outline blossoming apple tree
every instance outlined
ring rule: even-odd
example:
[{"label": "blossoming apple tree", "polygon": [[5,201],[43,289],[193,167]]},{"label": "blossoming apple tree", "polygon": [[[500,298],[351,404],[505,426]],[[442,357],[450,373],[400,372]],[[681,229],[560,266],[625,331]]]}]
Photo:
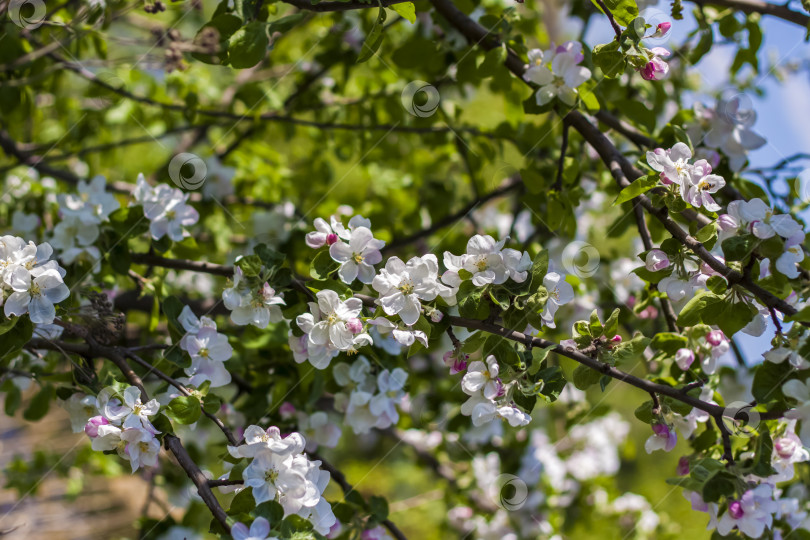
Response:
[{"label": "blossoming apple tree", "polygon": [[[64,428],[84,436],[82,459],[44,453],[33,462],[22,457],[7,472],[6,487],[28,497],[49,474],[136,474],[181,501],[174,512],[152,512],[152,488],[138,524],[141,538],[565,538],[589,521],[640,538],[682,536],[691,521],[717,537],[810,536],[810,333],[810,265],[804,242],[808,190],[799,174],[805,155],[790,156],[773,166],[755,165],[751,152],[765,145],[751,101],[776,69],[759,50],[768,18],[790,26],[800,50],[808,27],[807,6],[752,0],[673,1],[665,10],[631,0],[558,3],[502,0],[262,1],[12,0],[0,3],[0,139],[3,193],[0,199],[0,366],[5,413],[36,424],[54,405],[66,411]],[[734,49],[724,92],[702,101],[701,64],[719,44]],[[653,456],[657,499],[633,493],[618,479],[637,454]],[[421,519],[401,519],[404,494],[440,510]],[[416,480],[395,472],[407,465],[428,478],[429,494],[412,493]],[[689,514],[668,513],[673,491]]]}]

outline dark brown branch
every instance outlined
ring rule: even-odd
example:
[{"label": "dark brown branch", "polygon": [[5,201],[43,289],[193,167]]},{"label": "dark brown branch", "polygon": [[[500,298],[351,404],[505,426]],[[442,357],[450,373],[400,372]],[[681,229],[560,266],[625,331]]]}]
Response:
[{"label": "dark brown branch", "polygon": [[616,39],[620,41],[622,32],[621,28],[616,21],[612,13],[605,4],[603,0],[595,0],[601,10],[605,15],[608,19],[616,35]]},{"label": "dark brown branch", "polygon": [[445,227],[449,226],[462,219],[476,208],[489,201],[507,194],[523,186],[522,180],[518,177],[514,177],[509,180],[507,184],[469,203],[459,211],[449,215],[437,221],[427,228],[407,236],[400,238],[395,238],[381,250],[385,253],[394,250],[428,236]]},{"label": "dark brown branch", "polygon": [[[107,358],[115,364],[131,384],[140,390],[142,400],[147,402],[149,398],[141,379],[132,369],[126,361],[121,351],[117,348],[102,346],[88,340],[88,344],[77,344],[62,342],[57,343],[48,340],[36,339],[30,341],[28,346],[37,349],[46,349],[61,350],[78,354],[89,358],[98,357]],[[164,438],[164,443],[167,449],[171,451],[181,466],[197,488],[198,493],[213,515],[226,530],[230,529],[227,515],[208,485],[208,480],[184,448],[179,438],[167,433]]]},{"label": "dark brown branch", "polygon": [[381,5],[383,7],[406,2],[412,0],[381,0],[381,2],[367,2],[349,1],[345,2],[337,1],[329,1],[314,3],[310,0],[282,0],[283,2],[294,6],[299,9],[320,12],[324,12],[345,11],[361,9],[377,8]]},{"label": "dark brown branch", "polygon": [[800,12],[794,11],[788,8],[787,5],[774,4],[758,0],[691,0],[696,4],[700,6],[711,5],[735,9],[747,14],[752,13],[758,13],[779,18],[796,24],[806,29],[810,23],[810,16]]}]

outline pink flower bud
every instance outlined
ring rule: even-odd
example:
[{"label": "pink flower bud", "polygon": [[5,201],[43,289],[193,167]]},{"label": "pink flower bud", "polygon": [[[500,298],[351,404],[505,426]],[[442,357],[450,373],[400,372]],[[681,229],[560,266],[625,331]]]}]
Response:
[{"label": "pink flower bud", "polygon": [[446,366],[450,368],[450,374],[453,375],[466,370],[467,366],[467,360],[469,356],[459,351],[452,350],[447,352],[443,355],[443,361]]},{"label": "pink flower bud", "polygon": [[735,519],[739,519],[743,517],[744,511],[740,502],[738,501],[734,501],[729,504],[729,515]]},{"label": "pink flower bud", "polygon": [[775,450],[780,457],[784,459],[788,459],[792,457],[796,451],[798,444],[796,438],[784,437],[776,438],[773,442]]},{"label": "pink flower bud", "polygon": [[667,254],[661,250],[657,249],[653,249],[648,252],[645,259],[645,265],[646,269],[652,272],[656,272],[667,268],[670,264]]},{"label": "pink flower bud", "polygon": [[663,36],[664,35],[670,31],[672,24],[669,22],[664,22],[659,24],[658,23],[656,30],[656,34]]},{"label": "pink flower bud", "polygon": [[288,402],[284,402],[279,409],[279,413],[282,419],[286,420],[294,416],[296,412],[296,408],[292,404]]},{"label": "pink flower bud", "polygon": [[658,315],[658,311],[656,307],[652,305],[650,305],[637,314],[640,319],[655,319]]},{"label": "pink flower bud", "polygon": [[353,334],[359,334],[363,328],[363,324],[361,320],[357,318],[350,318],[346,323],[348,330]]},{"label": "pink flower bud", "polygon": [[331,233],[327,235],[326,240],[326,244],[330,246],[332,245],[338,241],[338,237],[336,233]]},{"label": "pink flower bud", "polygon": [[732,216],[728,214],[723,214],[718,217],[717,222],[719,228],[723,231],[735,231],[739,228],[739,223],[737,219]]},{"label": "pink flower bud", "polygon": [[679,368],[684,371],[687,371],[696,358],[692,350],[685,348],[681,348],[676,352],[675,357],[675,361]]},{"label": "pink flower bud", "polygon": [[615,335],[610,341],[615,343],[619,343],[622,342],[622,337],[619,335]]},{"label": "pink flower bud", "polygon": [[725,343],[726,339],[725,334],[720,330],[712,330],[706,337],[706,341],[711,345],[715,347]]},{"label": "pink flower bud", "polygon": [[686,456],[682,456],[679,460],[677,467],[677,474],[680,476],[684,476],[689,474],[690,470],[689,460]]},{"label": "pink flower bud", "polygon": [[109,425],[109,421],[105,417],[101,416],[96,416],[89,419],[85,426],[84,431],[89,437],[94,438],[98,437],[98,427],[102,425]]},{"label": "pink flower bud", "polygon": [[443,319],[444,315],[441,311],[437,310],[434,310],[430,315],[431,322],[438,323]]},{"label": "pink flower bud", "polygon": [[660,423],[656,423],[651,426],[655,434],[660,437],[668,437],[670,432],[669,428],[666,424]]}]

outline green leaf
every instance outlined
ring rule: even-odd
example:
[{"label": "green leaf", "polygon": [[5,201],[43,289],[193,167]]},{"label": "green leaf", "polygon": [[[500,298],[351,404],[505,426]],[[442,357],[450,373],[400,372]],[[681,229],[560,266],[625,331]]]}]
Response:
[{"label": "green leaf", "polygon": [[598,337],[604,334],[604,328],[600,320],[596,309],[594,309],[590,316],[589,328],[591,337]]},{"label": "green leaf", "polygon": [[657,185],[659,181],[659,177],[656,175],[648,175],[638,178],[622,190],[613,204],[613,206],[627,202],[651,189]]},{"label": "green leaf", "polygon": [[567,381],[562,370],[559,366],[552,366],[544,369],[537,372],[536,381],[542,381],[543,384],[539,394],[543,396],[547,402],[553,402],[557,400],[560,394],[564,389]]},{"label": "green leaf", "polygon": [[549,258],[548,250],[541,250],[534,258],[530,271],[531,283],[531,290],[535,291],[543,285],[544,278],[548,272]]},{"label": "green leaf", "polygon": [[674,355],[679,349],[687,347],[688,343],[688,338],[679,334],[666,332],[662,332],[657,334],[652,338],[651,345],[655,349],[663,351],[668,355]]},{"label": "green leaf", "polygon": [[682,309],[679,315],[677,322],[679,326],[693,326],[701,322],[703,313],[710,305],[722,302],[722,298],[711,292],[700,290]]},{"label": "green leaf", "polygon": [[751,391],[753,396],[758,403],[764,404],[774,400],[784,401],[785,397],[782,391],[782,386],[789,379],[793,369],[788,362],[778,364],[766,361],[760,364],[755,368]]},{"label": "green leaf", "polygon": [[488,318],[490,311],[490,306],[488,297],[485,293],[487,287],[477,287],[470,281],[464,281],[459,288],[458,299],[458,305],[459,313],[462,317],[482,320]]},{"label": "green leaf", "polygon": [[180,396],[171,400],[166,409],[166,414],[173,420],[182,424],[192,424],[198,420],[202,411],[199,399],[193,396]]},{"label": "green leaf", "polygon": [[33,325],[28,317],[15,317],[17,323],[10,328],[4,333],[0,335],[0,359],[12,358],[18,354],[31,339],[33,334]]},{"label": "green leaf", "polygon": [[384,25],[387,15],[384,8],[380,7],[377,18],[371,30],[364,41],[356,63],[362,63],[367,61],[375,55],[383,40],[384,36]]},{"label": "green leaf", "polygon": [[618,326],[620,309],[616,307],[606,321],[604,327],[604,335],[610,339],[618,333]]},{"label": "green leaf", "polygon": [[416,22],[416,12],[414,3],[410,2],[402,2],[404,3],[394,4],[388,7],[407,20],[412,24]]},{"label": "green leaf", "polygon": [[321,280],[329,279],[327,278],[340,267],[340,264],[332,259],[328,250],[321,250],[312,261],[310,268],[310,274],[314,279]]},{"label": "green leaf", "polygon": [[583,365],[579,365],[574,369],[573,376],[573,382],[575,387],[580,390],[585,390],[598,382],[602,375],[599,371],[590,368]]},{"label": "green leaf", "polygon": [[556,345],[551,345],[545,348],[540,348],[536,347],[532,348],[532,362],[527,372],[531,375],[536,375],[540,370],[549,353],[554,349],[555,349]]},{"label": "green leaf", "polygon": [[[624,27],[628,27],[639,14],[638,7],[634,0],[605,0],[605,4],[618,24]],[[601,8],[597,2],[593,1],[593,3],[601,12]]]},{"label": "green leaf", "polygon": [[624,55],[619,49],[619,44],[616,40],[610,43],[594,47],[592,56],[594,65],[601,69],[605,77],[609,78],[613,78],[617,77],[624,72],[626,62]]},{"label": "green leaf", "polygon": [[268,520],[271,526],[272,527],[281,522],[284,516],[284,510],[280,503],[276,501],[266,501],[256,506],[255,510],[253,510],[253,514],[257,517],[263,517]]},{"label": "green leaf", "polygon": [[795,314],[787,316],[785,319],[786,322],[792,322],[796,321],[805,322],[810,322],[810,306],[807,306],[795,313]]},{"label": "green leaf", "polygon": [[379,523],[387,519],[388,518],[389,510],[388,503],[385,498],[373,494],[369,499],[368,504],[372,519]]},{"label": "green leaf", "polygon": [[239,69],[249,68],[254,66],[263,60],[266,54],[269,43],[267,32],[267,25],[260,21],[253,21],[236,31],[229,39],[228,54],[230,66]]},{"label": "green leaf", "polygon": [[752,254],[756,246],[756,239],[748,234],[743,236],[735,236],[725,239],[721,245],[726,261],[742,261]]},{"label": "green leaf", "polygon": [[37,421],[43,418],[47,413],[49,409],[51,400],[52,400],[55,394],[53,386],[47,385],[41,388],[34,396],[29,403],[23,414],[23,419],[30,421]]}]

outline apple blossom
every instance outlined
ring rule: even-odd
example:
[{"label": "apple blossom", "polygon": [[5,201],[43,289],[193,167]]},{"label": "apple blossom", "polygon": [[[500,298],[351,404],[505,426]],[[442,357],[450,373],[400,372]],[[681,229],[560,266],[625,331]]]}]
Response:
[{"label": "apple blossom", "polygon": [[773,499],[773,487],[767,484],[762,484],[745,492],[739,500],[731,501],[727,511],[720,518],[717,524],[717,531],[722,535],[727,535],[736,527],[739,531],[752,538],[759,538],[767,528],[771,528],[773,524],[773,515],[777,509],[776,503]]},{"label": "apple blossom", "polygon": [[98,414],[98,402],[95,396],[78,393],[74,393],[66,400],[59,402],[68,413],[70,417],[71,428],[74,433],[79,433],[84,430],[87,422]]},{"label": "apple blossom", "polygon": [[231,321],[238,325],[242,326],[250,324],[259,328],[264,328],[271,323],[277,323],[283,320],[283,315],[279,306],[285,304],[283,296],[279,294],[266,282],[256,289],[251,289],[240,266],[235,266],[232,286],[223,290],[222,296],[225,307],[231,310]]},{"label": "apple blossom", "polygon": [[645,444],[645,449],[648,454],[658,450],[663,450],[667,452],[671,451],[675,446],[677,442],[677,435],[675,431],[665,424],[661,423],[654,423],[652,427],[654,434],[648,438]]},{"label": "apple blossom", "polygon": [[706,147],[720,149],[729,159],[729,166],[733,172],[739,172],[743,167],[747,159],[748,152],[759,148],[765,145],[767,141],[761,136],[749,128],[756,122],[757,115],[754,110],[741,111],[743,104],[741,97],[736,96],[730,100],[720,100],[714,108],[707,107],[701,103],[695,103],[694,108],[697,123],[689,127],[688,132],[693,140],[701,140]]},{"label": "apple blossom", "polygon": [[338,424],[330,420],[329,416],[324,411],[318,411],[310,415],[300,411],[296,415],[298,428],[307,442],[306,451],[316,451],[319,445],[329,448],[334,448],[339,442],[342,432]]},{"label": "apple blossom", "polygon": [[124,450],[125,457],[130,461],[131,467],[133,473],[141,467],[153,467],[157,465],[158,455],[160,448],[160,442],[155,438],[153,433],[141,427],[133,427],[124,429],[120,436],[121,440],[125,445]]},{"label": "apple blossom", "polygon": [[574,299],[574,294],[573,287],[567,282],[563,276],[555,272],[550,272],[543,278],[543,284],[548,292],[548,299],[543,312],[541,316],[544,323],[548,328],[556,328],[554,317],[559,307],[568,303]]},{"label": "apple blossom", "polygon": [[643,68],[636,68],[641,74],[643,79],[650,81],[663,79],[669,73],[669,65],[661,58],[670,56],[671,54],[668,50],[662,47],[654,47],[651,49],[646,49],[649,59]]},{"label": "apple blossom", "polygon": [[428,339],[426,333],[420,330],[415,330],[403,324],[396,324],[383,317],[380,317],[368,320],[369,324],[374,325],[383,337],[390,332],[394,339],[403,346],[409,347],[418,341],[426,348],[428,348]]},{"label": "apple blossom", "polygon": [[587,81],[592,76],[590,70],[583,66],[578,65],[582,60],[582,56],[573,49],[567,51],[564,47],[562,51],[557,51],[543,62],[544,54],[537,50],[531,51],[529,56],[532,63],[523,75],[525,80],[540,86],[536,94],[537,105],[543,106],[557,97],[568,106],[575,106],[577,99],[577,87]]},{"label": "apple blossom", "polygon": [[422,257],[414,257],[404,264],[398,257],[390,257],[378,275],[373,278],[372,287],[379,293],[380,297],[377,301],[387,315],[398,315],[406,325],[411,326],[418,320],[422,309],[421,301],[434,301],[439,294],[447,299],[452,295],[452,291],[446,286],[438,282],[438,263],[435,255],[430,254]]},{"label": "apple blossom", "polygon": [[341,264],[337,274],[344,283],[351,283],[356,279],[365,284],[370,284],[374,278],[375,274],[374,266],[383,260],[380,249],[386,244],[382,241],[374,238],[371,231],[365,227],[358,227],[352,231],[348,244],[343,242],[335,242],[330,245],[329,252],[332,259]]},{"label": "apple blossom", "polygon": [[693,351],[689,349],[685,348],[681,348],[676,351],[675,357],[675,361],[679,368],[684,371],[687,371],[693,362],[694,362],[695,356]]},{"label": "apple blossom", "polygon": [[321,322],[321,312],[316,302],[308,302],[310,313],[302,314],[296,318],[296,324],[305,335],[296,338],[291,332],[289,339],[290,347],[294,354],[294,358],[296,362],[301,363],[308,360],[316,369],[325,369],[334,357],[341,352],[330,342],[320,345],[312,344],[309,337],[310,333],[317,323]]},{"label": "apple blossom", "polygon": [[143,428],[150,433],[155,434],[159,433],[150,422],[149,418],[157,414],[161,405],[154,398],[144,404],[141,400],[141,392],[137,387],[129,386],[121,394],[123,403],[118,404],[116,400],[103,400],[103,398],[99,398],[105,415],[113,424],[120,425],[125,429]]},{"label": "apple blossom", "polygon": [[653,151],[647,151],[646,156],[647,162],[652,169],[661,173],[662,182],[679,185],[682,189],[689,177],[690,169],[689,161],[692,156],[691,149],[684,143],[678,142],[672,148],[665,150],[661,148],[657,148]]},{"label": "apple blossom", "polygon": [[453,375],[466,370],[467,366],[467,360],[469,359],[469,355],[457,350],[452,350],[447,352],[443,356],[443,361],[446,366],[450,368],[450,374]]},{"label": "apple blossom", "polygon": [[270,525],[267,519],[259,517],[254,520],[249,529],[247,526],[242,523],[236,522],[231,528],[231,535],[234,540],[277,540],[277,537],[269,537],[270,529]]},{"label": "apple blossom", "polygon": [[492,400],[499,396],[503,389],[502,385],[498,377],[499,371],[499,366],[495,357],[491,355],[484,361],[474,361],[468,367],[467,372],[462,379],[461,385],[464,392],[469,395],[473,395],[480,391],[485,398]]},{"label": "apple blossom", "polygon": [[648,271],[656,272],[666,268],[671,264],[666,253],[657,249],[653,249],[648,252],[645,259],[645,266]]},{"label": "apple blossom", "polygon": [[362,301],[356,298],[350,298],[345,301],[341,301],[337,293],[331,290],[327,289],[317,292],[317,297],[320,320],[314,323],[309,332],[309,344],[317,346],[324,346],[328,344],[339,350],[347,350],[353,346],[353,335],[347,326],[347,322],[358,317],[362,310]]},{"label": "apple blossom", "polygon": [[153,239],[158,240],[167,235],[173,242],[180,242],[190,234],[183,228],[195,224],[199,219],[199,214],[194,208],[187,204],[189,194],[179,189],[173,189],[163,183],[150,191],[143,178],[139,177],[140,191],[136,190],[136,200],[140,195],[144,199],[137,199],[142,203],[145,217],[150,221],[150,232]]},{"label": "apple blossom", "polygon": [[801,420],[802,425],[799,437],[806,446],[810,446],[810,383],[810,379],[803,382],[796,379],[790,379],[782,385],[782,390],[784,395],[797,401],[798,405],[785,413],[785,417],[797,420]]},{"label": "apple blossom", "polygon": [[99,427],[105,425],[109,425],[109,420],[102,416],[94,416],[88,420],[84,427],[84,431],[88,437],[95,438],[99,436]]},{"label": "apple blossom", "polygon": [[715,174],[710,174],[712,169],[707,160],[700,160],[691,166],[686,184],[682,185],[682,196],[683,200],[696,207],[704,207],[708,210],[714,212],[719,211],[721,208],[714,200],[711,196],[725,186],[725,180],[721,177]]}]

